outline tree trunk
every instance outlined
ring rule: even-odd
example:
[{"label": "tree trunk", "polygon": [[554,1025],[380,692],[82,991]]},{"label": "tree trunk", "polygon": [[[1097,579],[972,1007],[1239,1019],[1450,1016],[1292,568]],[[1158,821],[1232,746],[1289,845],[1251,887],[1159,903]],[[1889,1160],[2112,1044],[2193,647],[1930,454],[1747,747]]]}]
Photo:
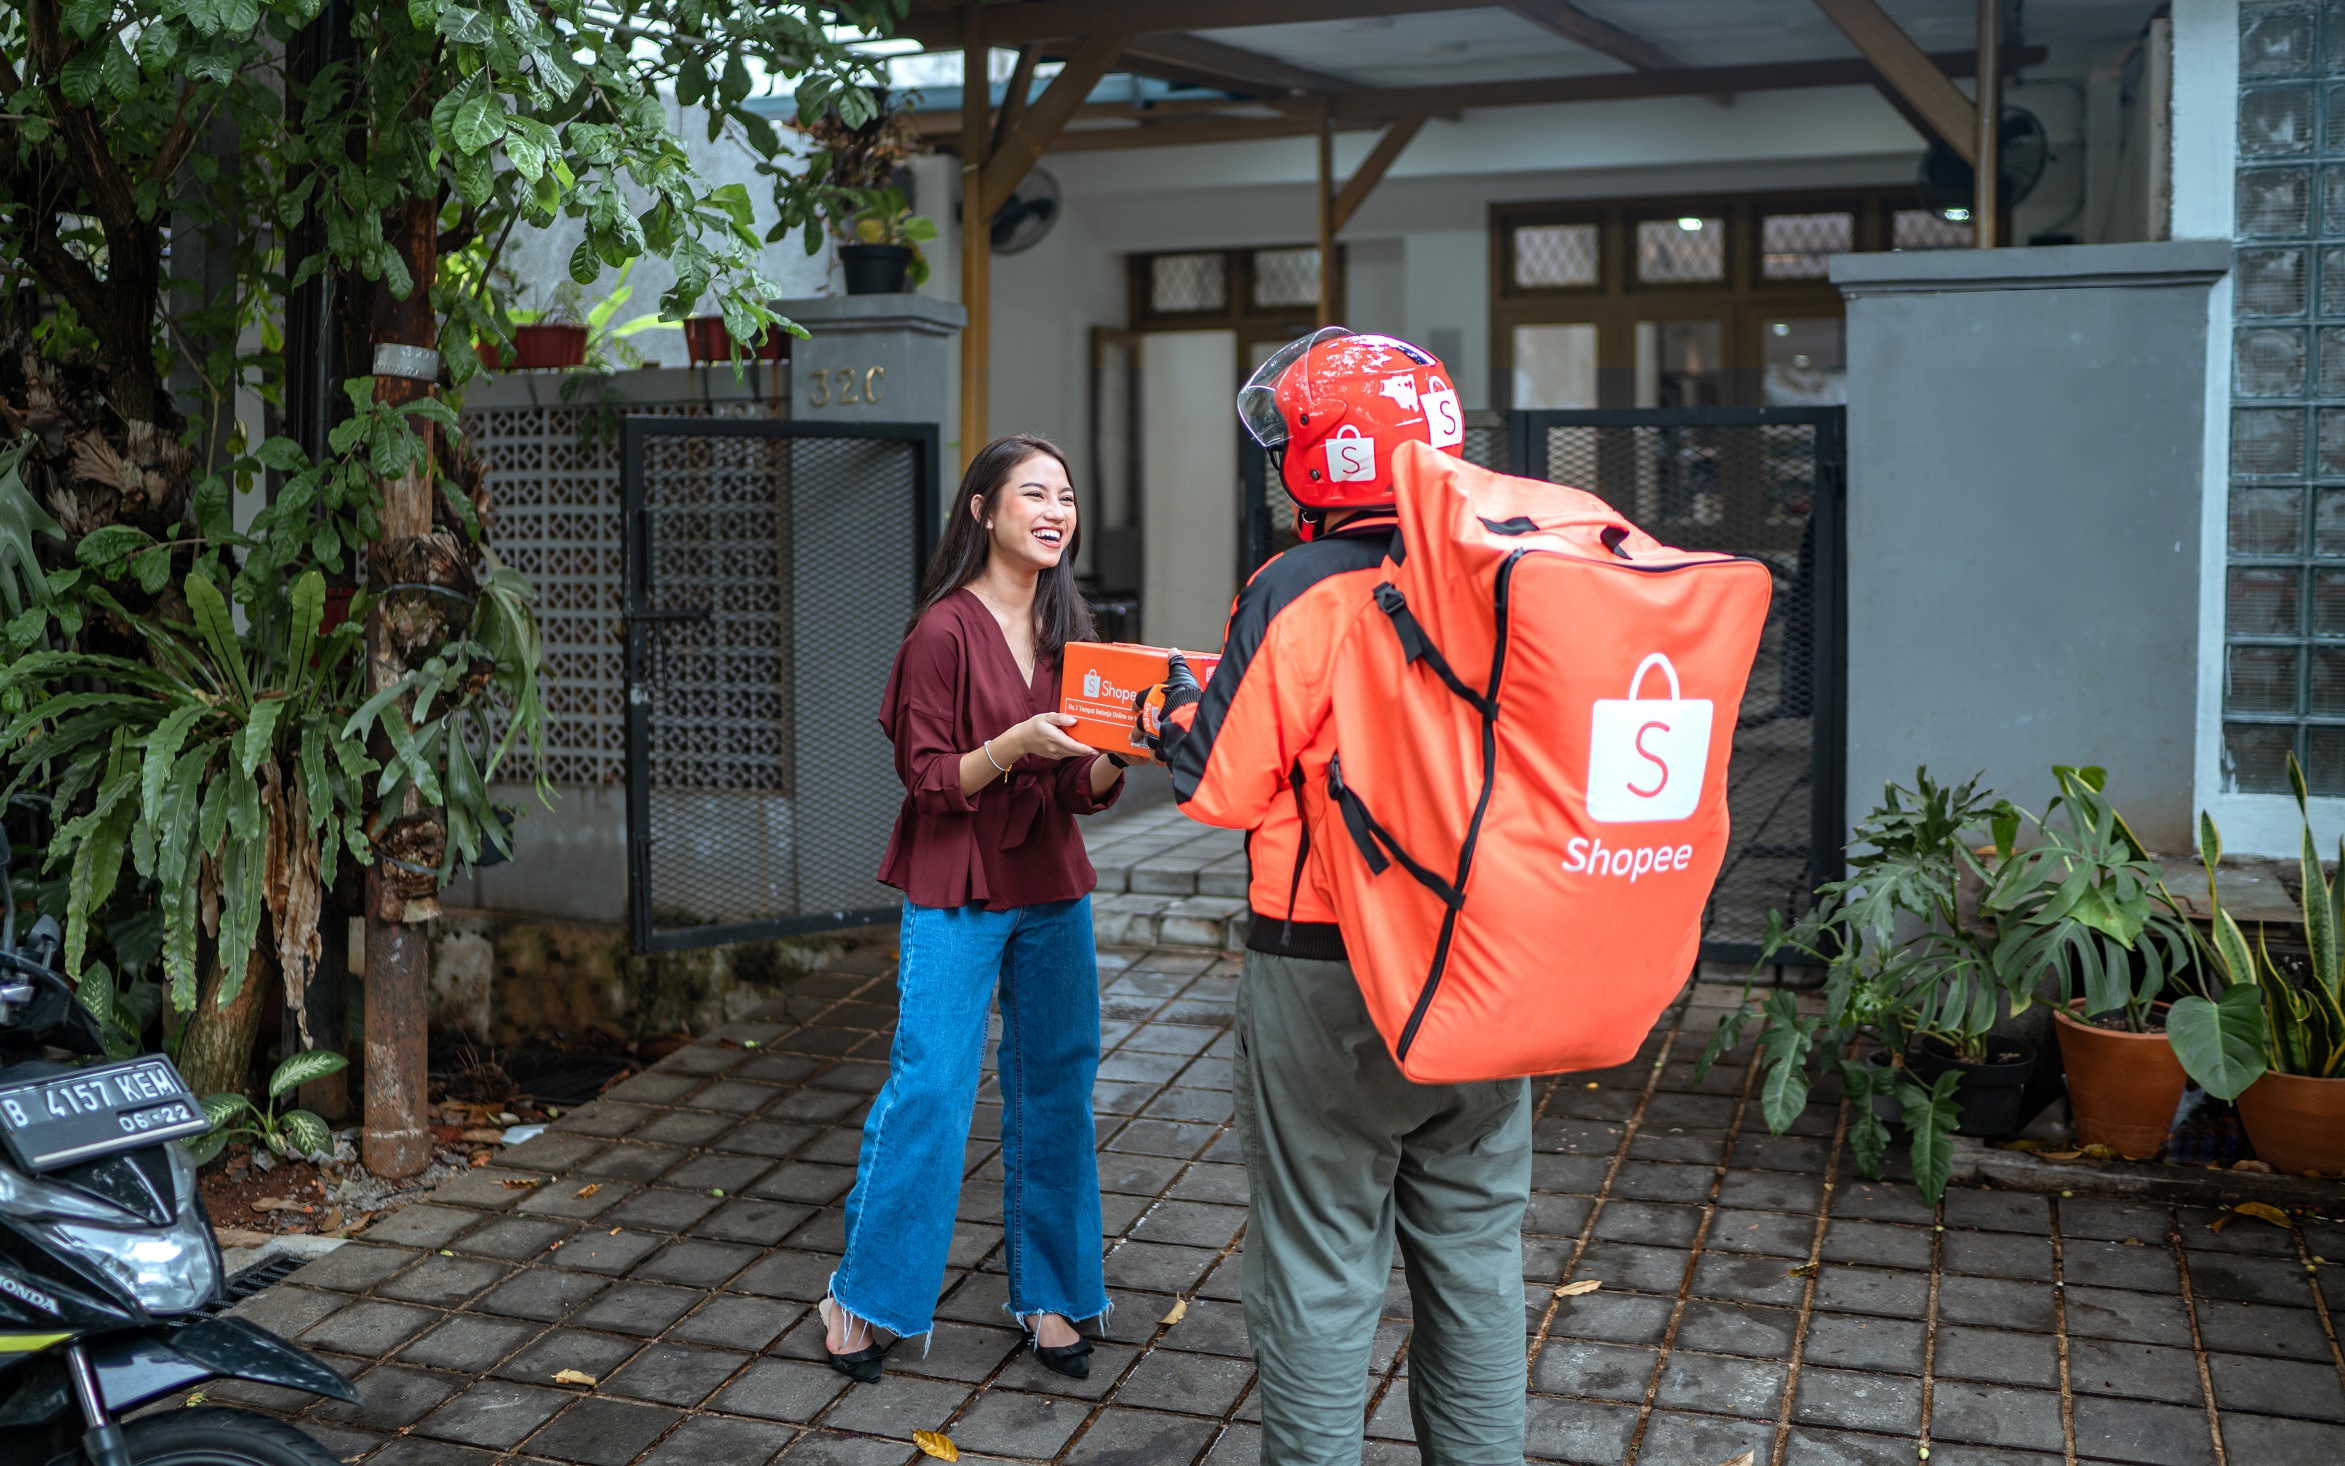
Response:
[{"label": "tree trunk", "polygon": [[242,989],[224,1009],[217,1002],[227,974],[216,960],[199,991],[197,1002],[183,1033],[178,1066],[193,1092],[199,1096],[219,1092],[245,1092],[249,1087],[251,1059],[266,996],[274,990],[265,943],[257,943],[248,962]]}]

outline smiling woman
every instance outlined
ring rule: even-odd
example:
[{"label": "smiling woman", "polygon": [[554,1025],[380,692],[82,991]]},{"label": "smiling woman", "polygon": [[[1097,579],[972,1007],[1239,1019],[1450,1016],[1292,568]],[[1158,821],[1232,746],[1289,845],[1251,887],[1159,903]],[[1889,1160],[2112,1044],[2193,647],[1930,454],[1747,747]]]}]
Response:
[{"label": "smiling woman", "polygon": [[1063,453],[1045,439],[1020,436],[993,441],[975,456],[892,671],[881,714],[907,795],[879,878],[905,892],[898,977],[899,1021],[887,1080],[867,1117],[857,1178],[847,1203],[847,1249],[823,1306],[833,1367],[867,1383],[882,1372],[873,1327],[901,1336],[927,1333],[948,1256],[991,1001],[997,986],[1004,1027],[999,1053],[1011,1307],[1045,1365],[1082,1378],[1090,1348],[1070,1322],[1105,1313],[1100,1209],[1089,1102],[1098,1059],[1098,982],[1088,895],[1096,880],[1072,817],[1109,805],[1121,789],[1122,764],[1071,739],[1056,708],[1062,647],[1091,635],[1090,617],[1070,574],[1078,536],[1076,500]]}]

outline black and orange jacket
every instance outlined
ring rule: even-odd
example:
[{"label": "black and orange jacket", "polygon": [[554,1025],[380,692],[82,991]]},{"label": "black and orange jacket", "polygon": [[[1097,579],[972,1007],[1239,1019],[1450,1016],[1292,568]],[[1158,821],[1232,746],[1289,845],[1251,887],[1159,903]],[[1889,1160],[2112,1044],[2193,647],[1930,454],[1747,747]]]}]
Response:
[{"label": "black and orange jacket", "polygon": [[1207,824],[1248,830],[1250,948],[1327,961],[1345,956],[1333,906],[1310,869],[1300,805],[1302,788],[1322,780],[1333,746],[1327,719],[1334,644],[1381,580],[1397,522],[1389,510],[1378,510],[1347,521],[1341,529],[1276,555],[1255,574],[1236,599],[1220,662],[1185,729],[1168,732],[1166,753],[1176,797],[1185,813]]}]

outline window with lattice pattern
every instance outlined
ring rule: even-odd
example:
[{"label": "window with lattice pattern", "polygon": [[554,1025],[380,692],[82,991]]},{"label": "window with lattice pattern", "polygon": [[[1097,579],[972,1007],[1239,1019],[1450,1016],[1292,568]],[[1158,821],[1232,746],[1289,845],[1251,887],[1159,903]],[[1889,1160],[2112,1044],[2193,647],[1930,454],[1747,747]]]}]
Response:
[{"label": "window with lattice pattern", "polygon": [[1315,245],[1290,248],[1256,250],[1252,255],[1252,304],[1258,308],[1303,307],[1316,305],[1319,298],[1320,275],[1318,250]]},{"label": "window with lattice pattern", "polygon": [[1770,214],[1761,219],[1761,275],[1767,280],[1814,279],[1828,278],[1830,256],[1855,249],[1855,215],[1848,211]]},{"label": "window with lattice pattern", "polygon": [[1512,232],[1513,282],[1519,288],[1584,288],[1601,284],[1600,226],[1590,223],[1517,226]]},{"label": "window with lattice pattern", "polygon": [[1220,312],[1228,306],[1228,257],[1220,252],[1156,255],[1150,261],[1150,306],[1152,313],[1169,314]]},{"label": "window with lattice pattern", "polygon": [[1685,283],[1723,281],[1725,274],[1725,222],[1721,217],[1689,217],[1639,221],[1636,227],[1636,278],[1643,283]]},{"label": "window with lattice pattern", "polygon": [[1939,211],[1923,209],[1896,210],[1892,217],[1891,244],[1895,250],[1923,250],[1971,248],[1975,240],[1975,233],[1968,219],[1949,219]]}]

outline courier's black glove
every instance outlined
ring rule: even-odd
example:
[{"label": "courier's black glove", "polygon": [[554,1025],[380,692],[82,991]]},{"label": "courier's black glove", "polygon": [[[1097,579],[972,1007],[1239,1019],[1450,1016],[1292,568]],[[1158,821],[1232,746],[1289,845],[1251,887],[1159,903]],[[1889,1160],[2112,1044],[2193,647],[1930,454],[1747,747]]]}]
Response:
[{"label": "courier's black glove", "polygon": [[1135,699],[1136,727],[1139,737],[1159,762],[1169,762],[1168,746],[1186,733],[1192,724],[1203,691],[1181,652],[1175,649],[1169,653],[1166,679],[1145,690]]}]

